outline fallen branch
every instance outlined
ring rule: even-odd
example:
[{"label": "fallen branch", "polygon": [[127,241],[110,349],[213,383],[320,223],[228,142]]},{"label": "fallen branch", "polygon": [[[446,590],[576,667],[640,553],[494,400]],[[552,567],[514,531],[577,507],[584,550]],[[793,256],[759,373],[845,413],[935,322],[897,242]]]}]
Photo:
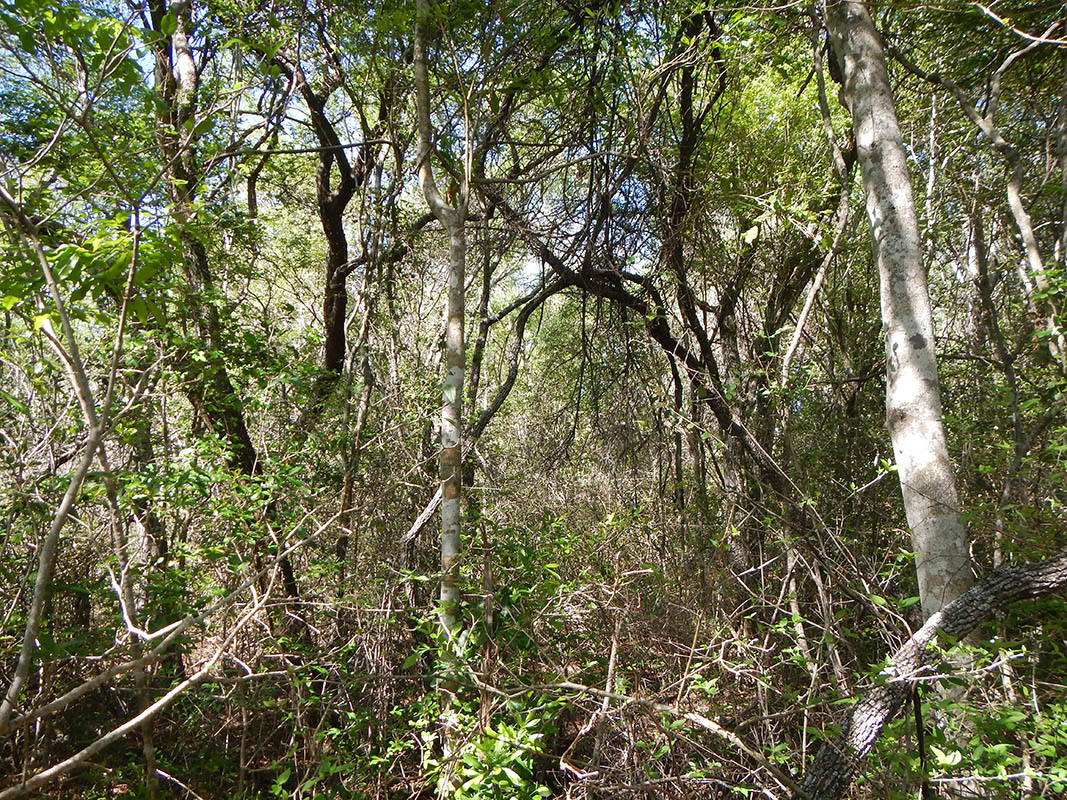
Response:
[{"label": "fallen branch", "polygon": [[[8,723],[7,727],[0,730],[5,733],[23,726],[37,719],[57,712],[88,693],[122,674],[145,666],[163,658],[171,644],[188,628],[203,623],[216,612],[236,602],[241,594],[273,570],[277,569],[282,559],[301,547],[317,539],[320,534],[329,528],[342,512],[337,512],[322,524],[309,536],[292,544],[282,551],[269,563],[259,570],[249,575],[233,590],[204,609],[150,633],[143,632],[141,638],[145,641],[162,640],[143,657],[130,660],[113,666],[90,678],[47,704],[31,709]],[[299,521],[289,535],[294,535],[311,516],[310,511]],[[264,595],[262,604],[268,599]]]},{"label": "fallen branch", "polygon": [[176,685],[169,691],[138,714],[99,738],[72,756],[0,792],[0,800],[14,800],[31,794],[45,785],[67,774],[82,765],[91,757],[149,720],[172,703],[189,689],[210,678],[212,671],[238,633],[259,610],[265,599],[261,598],[245,611],[212,656],[205,662],[197,673]]},{"label": "fallen branch", "polygon": [[764,756],[762,752],[744,742],[736,733],[701,714],[647,699],[619,693],[568,681],[529,685],[510,693],[483,682],[476,673],[468,673],[464,679],[471,681],[470,685],[498,697],[509,699],[531,691],[545,693],[555,690],[563,690],[637,706],[658,713],[684,720],[702,729],[717,735],[764,768],[785,788],[800,793],[801,786],[787,773]]}]

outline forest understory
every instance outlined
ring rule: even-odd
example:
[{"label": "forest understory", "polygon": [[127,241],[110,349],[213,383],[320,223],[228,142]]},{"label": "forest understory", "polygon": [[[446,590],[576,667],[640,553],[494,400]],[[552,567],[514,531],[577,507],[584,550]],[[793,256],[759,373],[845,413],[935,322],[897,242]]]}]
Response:
[{"label": "forest understory", "polygon": [[716,2],[290,2],[286,0],[0,0],[0,799],[380,800],[1061,798],[1067,794],[1067,124],[1067,18],[1062,2],[793,2],[739,6]]}]

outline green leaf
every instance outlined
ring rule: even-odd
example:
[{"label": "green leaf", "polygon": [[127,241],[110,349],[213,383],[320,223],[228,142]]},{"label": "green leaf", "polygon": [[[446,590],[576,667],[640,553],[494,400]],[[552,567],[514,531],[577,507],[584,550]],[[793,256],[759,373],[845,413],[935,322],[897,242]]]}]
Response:
[{"label": "green leaf", "polygon": [[148,306],[144,298],[138,296],[130,299],[129,304],[129,308],[136,316],[139,322],[143,324],[147,322],[149,314]]},{"label": "green leaf", "polygon": [[168,12],[162,19],[160,23],[160,31],[166,36],[172,36],[175,32],[177,28],[177,19],[173,12]]},{"label": "green leaf", "polygon": [[271,790],[277,796],[281,797],[285,793],[284,785],[288,780],[291,774],[291,767],[286,767],[276,778]]},{"label": "green leaf", "polygon": [[949,766],[954,766],[958,764],[962,761],[962,754],[959,750],[954,750],[948,753],[935,746],[931,745],[931,749],[940,765]]},{"label": "green leaf", "polygon": [[29,407],[10,394],[0,389],[0,396],[14,409],[22,414],[29,415],[30,411]]},{"label": "green leaf", "polygon": [[466,781],[461,788],[463,790],[474,788],[481,784],[485,779],[484,773],[478,773]]},{"label": "green leaf", "polygon": [[164,325],[165,321],[163,312],[159,305],[153,301],[146,298],[145,301],[145,305],[157,324]]},{"label": "green leaf", "polygon": [[196,136],[201,136],[209,132],[213,127],[215,123],[215,118],[212,116],[208,116],[195,125],[192,133]]}]

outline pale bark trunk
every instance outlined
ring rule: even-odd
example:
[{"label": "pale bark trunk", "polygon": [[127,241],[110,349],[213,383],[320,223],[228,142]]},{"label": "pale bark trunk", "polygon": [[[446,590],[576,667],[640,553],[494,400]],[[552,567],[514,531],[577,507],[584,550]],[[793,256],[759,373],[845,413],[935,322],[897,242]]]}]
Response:
[{"label": "pale bark trunk", "polygon": [[1063,83],[1058,113],[1057,128],[1057,152],[1061,174],[1061,188],[1062,198],[1060,221],[1060,234],[1057,244],[1056,262],[1060,264],[1067,262],[1067,56],[1064,61]]},{"label": "pale bark trunk", "polygon": [[466,240],[462,222],[450,228],[450,250],[449,279],[445,341],[445,372],[443,380],[440,471],[442,486],[441,519],[441,564],[440,611],[442,627],[451,635],[458,627],[458,608],[460,597],[458,562],[461,546],[462,511],[461,504],[463,419],[463,391],[465,356],[464,339],[464,287]]},{"label": "pale bark trunk", "polygon": [[[440,549],[441,569],[439,604],[439,622],[444,645],[439,655],[447,671],[452,671],[458,659],[457,639],[460,623],[458,610],[461,597],[459,570],[462,525],[463,397],[465,358],[464,338],[466,237],[465,232],[468,186],[464,186],[454,207],[445,202],[435,182],[431,161],[433,149],[426,47],[432,17],[429,0],[418,0],[413,59],[418,133],[418,165],[420,185],[428,208],[449,233],[449,257],[440,443],[441,517]],[[441,736],[441,762],[446,766],[439,780],[438,793],[441,797],[453,795],[455,788],[454,760],[459,745],[458,712],[454,699],[455,683],[453,676],[447,675],[442,683]]]},{"label": "pale bark trunk", "polygon": [[430,118],[428,69],[425,49],[431,17],[429,0],[419,0],[414,53],[417,117],[419,136],[418,158],[420,183],[428,208],[448,231],[450,240],[445,340],[445,372],[442,385],[440,476],[442,487],[440,548],[441,552],[440,623],[446,637],[452,638],[458,626],[457,610],[460,597],[458,582],[458,562],[462,522],[461,504],[462,450],[462,416],[465,357],[464,342],[466,236],[465,232],[466,192],[454,208],[445,201],[437,188],[432,169],[432,131]]},{"label": "pale bark trunk", "polygon": [[56,563],[60,531],[70,515],[76,498],[93,462],[102,437],[102,428],[90,428],[78,465],[73,472],[62,500],[55,512],[47,534],[40,547],[37,570],[31,602],[26,614],[25,630],[16,669],[3,699],[0,703],[0,736],[7,733],[10,720],[32,669],[37,637],[44,614],[45,597],[50,589]]},{"label": "pale bark trunk", "polygon": [[[38,567],[34,583],[32,597],[26,616],[23,638],[15,671],[0,703],[0,736],[5,735],[22,693],[30,676],[37,647],[37,638],[45,613],[46,598],[50,590],[56,566],[60,532],[73,510],[75,502],[94,461],[106,431],[106,424],[101,421],[93,391],[85,370],[64,301],[36,228],[4,185],[0,184],[0,208],[14,222],[13,229],[22,234],[36,256],[46,285],[61,323],[62,345],[48,323],[41,329],[65,368],[72,390],[82,410],[86,432],[85,443],[75,469],[71,472],[67,488],[53,516],[48,532],[39,545]],[[106,421],[111,393],[110,385],[105,396],[103,416]]]},{"label": "pale bark trunk", "polygon": [[873,254],[880,277],[882,316],[886,335],[887,373],[887,424],[892,441],[908,523],[911,530],[922,609],[927,618],[967,590],[972,582],[968,540],[959,516],[957,494],[944,431],[926,271],[922,262],[918,225],[905,154],[890,87],[882,45],[863,2],[840,0],[826,4],[826,22],[844,80],[842,99],[852,115],[871,228]]},{"label": "pale bark trunk", "polygon": [[1050,283],[1039,248],[1032,221],[1023,201],[1023,187],[1026,174],[1026,163],[1018,152],[1008,141],[995,123],[1002,78],[1014,63],[1037,47],[1041,42],[1035,41],[1010,54],[995,71],[989,82],[987,103],[983,113],[968,99],[959,85],[942,75],[928,73],[894,50],[895,57],[906,69],[932,84],[942,86],[952,93],[967,117],[989,140],[1006,161],[1010,170],[1006,190],[1008,205],[1019,232],[1025,259],[1017,264],[1017,271],[1031,309],[1036,316],[1045,315],[1049,352],[1062,368],[1067,370],[1067,338],[1059,324],[1062,311],[1060,303],[1048,293]]}]

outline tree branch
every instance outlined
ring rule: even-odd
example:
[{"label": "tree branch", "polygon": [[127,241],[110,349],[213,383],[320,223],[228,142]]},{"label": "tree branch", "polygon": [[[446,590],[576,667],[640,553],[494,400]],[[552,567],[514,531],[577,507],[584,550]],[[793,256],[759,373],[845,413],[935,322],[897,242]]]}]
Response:
[{"label": "tree branch", "polygon": [[839,734],[822,746],[801,784],[802,791],[793,798],[808,796],[816,800],[837,800],[843,796],[886,724],[893,719],[906,702],[914,681],[928,668],[938,651],[936,643],[946,637],[951,640],[961,640],[1012,602],[1040,597],[1062,589],[1067,583],[1067,550],[1049,559],[997,569],[956,600],[934,614],[893,656],[881,676],[882,680],[863,695],[849,713]]}]

